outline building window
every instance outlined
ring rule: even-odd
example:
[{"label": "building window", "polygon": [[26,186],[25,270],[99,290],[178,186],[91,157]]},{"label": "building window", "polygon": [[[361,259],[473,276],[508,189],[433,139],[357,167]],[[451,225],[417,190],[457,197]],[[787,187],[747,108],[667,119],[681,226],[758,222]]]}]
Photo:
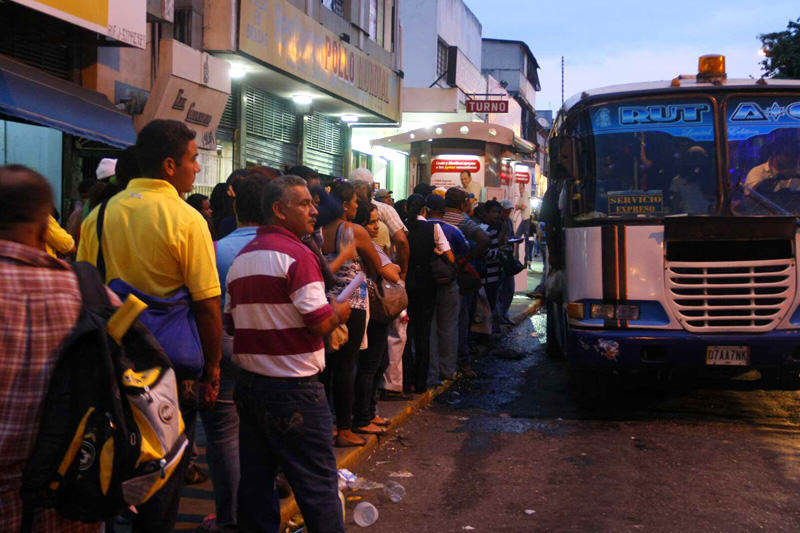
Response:
[{"label": "building window", "polygon": [[447,71],[448,63],[448,45],[441,39],[438,40],[437,55],[437,61],[436,65],[437,69],[437,78],[441,78]]},{"label": "building window", "polygon": [[326,7],[341,17],[344,17],[344,8],[343,4],[344,0],[321,0],[322,5]]},{"label": "building window", "polygon": [[192,30],[192,9],[175,9],[174,14],[174,38],[184,44],[191,46]]}]

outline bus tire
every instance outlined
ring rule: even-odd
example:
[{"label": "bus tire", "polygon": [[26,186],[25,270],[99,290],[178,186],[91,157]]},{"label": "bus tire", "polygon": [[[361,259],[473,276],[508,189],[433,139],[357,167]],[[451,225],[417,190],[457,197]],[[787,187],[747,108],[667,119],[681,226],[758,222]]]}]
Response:
[{"label": "bus tire", "polygon": [[548,357],[556,359],[561,359],[565,356],[564,352],[566,335],[566,330],[565,318],[560,306],[553,302],[548,302],[546,305],[547,316],[546,317],[546,353]]}]

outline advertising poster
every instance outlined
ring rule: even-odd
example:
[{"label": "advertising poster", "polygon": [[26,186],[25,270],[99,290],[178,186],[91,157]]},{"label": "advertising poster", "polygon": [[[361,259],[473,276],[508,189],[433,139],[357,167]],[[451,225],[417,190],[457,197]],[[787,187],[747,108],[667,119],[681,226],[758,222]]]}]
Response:
[{"label": "advertising poster", "polygon": [[431,162],[431,184],[437,187],[443,187],[447,188],[455,186],[461,186],[460,173],[465,170],[471,172],[472,180],[483,186],[485,173],[483,156],[465,155],[440,155],[433,158]]}]

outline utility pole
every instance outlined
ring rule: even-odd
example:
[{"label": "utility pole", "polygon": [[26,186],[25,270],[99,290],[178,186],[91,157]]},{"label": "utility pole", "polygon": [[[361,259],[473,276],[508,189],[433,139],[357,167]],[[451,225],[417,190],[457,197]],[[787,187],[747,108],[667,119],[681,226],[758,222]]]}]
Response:
[{"label": "utility pole", "polygon": [[561,103],[563,108],[564,102],[564,64],[565,66],[564,60],[564,56],[561,56]]}]

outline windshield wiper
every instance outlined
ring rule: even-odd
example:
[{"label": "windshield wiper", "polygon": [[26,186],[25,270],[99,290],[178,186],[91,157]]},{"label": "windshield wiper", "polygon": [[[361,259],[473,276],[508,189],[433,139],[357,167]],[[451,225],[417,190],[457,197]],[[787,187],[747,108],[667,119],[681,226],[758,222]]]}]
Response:
[{"label": "windshield wiper", "polygon": [[745,191],[754,200],[771,211],[774,214],[791,215],[791,213],[751,188],[743,184],[739,184],[739,187]]}]

